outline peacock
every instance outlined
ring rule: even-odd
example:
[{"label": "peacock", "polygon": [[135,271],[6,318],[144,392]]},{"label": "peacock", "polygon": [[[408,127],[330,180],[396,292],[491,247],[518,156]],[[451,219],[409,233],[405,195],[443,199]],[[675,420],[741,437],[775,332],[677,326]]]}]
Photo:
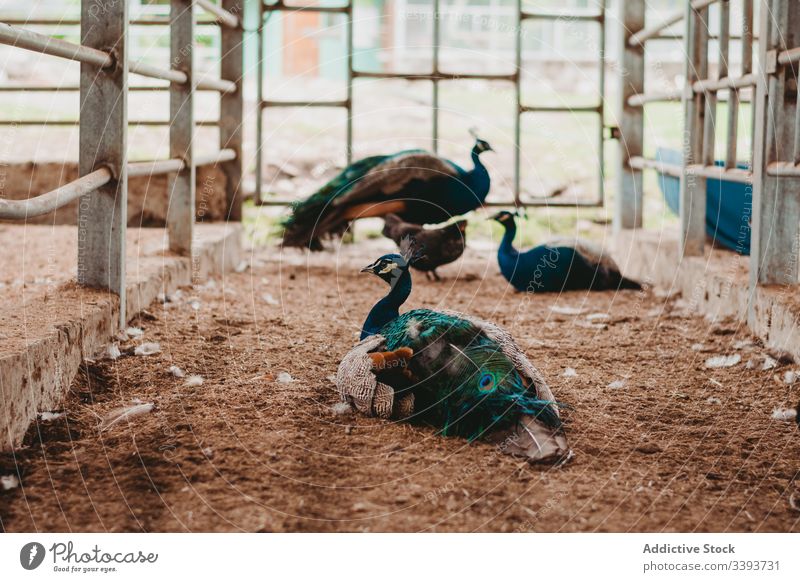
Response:
[{"label": "peacock", "polygon": [[309,248],[313,250],[322,250],[322,240],[345,232],[352,221],[361,218],[384,216],[390,213],[398,214],[403,220],[417,224],[437,224],[467,213],[481,206],[490,190],[490,175],[480,159],[481,154],[492,149],[489,143],[475,136],[476,141],[471,151],[473,169],[466,170],[451,161],[423,150],[405,150],[394,154],[373,156],[354,162],[308,198],[293,205],[290,215],[282,221],[284,246]]},{"label": "peacock", "polygon": [[537,292],[557,292],[570,290],[589,289],[594,290],[641,289],[641,284],[623,276],[614,260],[590,243],[580,240],[555,240],[525,252],[520,252],[512,246],[517,230],[514,213],[502,211],[491,217],[505,227],[505,232],[498,250],[498,261],[501,273],[518,291]]},{"label": "peacock", "polygon": [[443,436],[457,436],[472,440],[483,438],[499,443],[502,451],[536,461],[561,461],[569,454],[557,403],[542,376],[521,351],[508,332],[493,324],[458,312],[416,309],[400,314],[399,309],[411,293],[412,283],[409,267],[416,258],[406,244],[399,254],[385,254],[361,271],[376,275],[390,285],[390,292],[374,305],[364,322],[360,342],[341,362],[337,375],[337,386],[344,399],[365,413],[386,417],[409,417],[439,427]]},{"label": "peacock", "polygon": [[405,222],[397,214],[387,214],[384,220],[385,222],[382,234],[400,245],[402,240],[407,237],[413,237],[419,249],[424,249],[424,255],[411,265],[415,269],[425,272],[428,277],[437,281],[441,280],[436,271],[438,267],[455,261],[463,254],[466,244],[466,234],[467,220],[460,220],[439,228],[433,228],[427,229],[420,225]]}]

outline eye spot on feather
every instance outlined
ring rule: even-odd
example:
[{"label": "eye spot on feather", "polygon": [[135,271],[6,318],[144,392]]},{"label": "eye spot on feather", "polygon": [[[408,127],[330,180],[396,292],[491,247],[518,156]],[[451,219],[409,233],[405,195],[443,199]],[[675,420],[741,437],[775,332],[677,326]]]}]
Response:
[{"label": "eye spot on feather", "polygon": [[489,373],[485,373],[487,374],[483,374],[479,380],[478,387],[480,391],[486,393],[490,392],[494,389],[495,385],[495,379],[493,375]]}]

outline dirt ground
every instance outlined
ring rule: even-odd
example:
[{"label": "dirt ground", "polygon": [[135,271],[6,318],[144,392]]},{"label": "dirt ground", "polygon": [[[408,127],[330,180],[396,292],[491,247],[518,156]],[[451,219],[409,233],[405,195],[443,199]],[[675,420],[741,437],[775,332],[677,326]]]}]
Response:
[{"label": "dirt ground", "polygon": [[[531,466],[486,444],[441,437],[431,428],[333,412],[338,399],[332,380],[340,357],[352,346],[368,309],[387,291],[380,280],[356,272],[379,254],[380,242],[312,256],[261,249],[251,257],[251,269],[183,292],[162,305],[156,305],[134,322],[145,334],[120,343],[122,357],[90,362],[75,381],[59,417],[31,427],[22,449],[0,457],[0,475],[19,474],[20,486],[0,492],[0,528],[14,531],[800,531],[800,435],[794,422],[772,418],[775,407],[793,407],[800,398],[800,383],[788,384],[784,374],[800,366],[781,362],[763,371],[766,350],[737,323],[709,321],[691,314],[683,299],[636,292],[547,295],[517,295],[503,280],[490,253],[471,250],[464,260],[441,271],[446,280],[435,284],[418,275],[408,307],[445,307],[472,313],[506,326],[547,378],[558,399],[568,404],[566,425],[574,457],[565,467]],[[109,413],[120,407],[153,403],[153,410],[109,425]],[[729,368],[706,368],[708,357],[739,354],[742,360]],[[192,385],[170,373],[170,365],[203,377],[202,385]],[[159,342],[161,352],[146,357],[132,354],[144,342]]]}]

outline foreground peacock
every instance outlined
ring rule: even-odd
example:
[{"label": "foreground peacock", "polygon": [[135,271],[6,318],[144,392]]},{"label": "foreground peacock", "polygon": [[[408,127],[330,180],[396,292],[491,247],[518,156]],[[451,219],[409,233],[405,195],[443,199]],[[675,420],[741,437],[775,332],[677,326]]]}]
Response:
[{"label": "foreground peacock", "polygon": [[557,292],[584,289],[598,290],[641,289],[641,284],[623,276],[617,264],[612,258],[590,243],[580,240],[554,240],[521,253],[512,245],[517,231],[515,215],[507,211],[501,211],[492,217],[506,229],[498,250],[498,263],[502,274],[518,291],[537,292]]},{"label": "foreground peacock", "polygon": [[497,442],[503,452],[526,457],[530,461],[557,461],[565,459],[569,452],[557,405],[547,384],[506,331],[491,323],[455,312],[417,309],[400,314],[398,309],[410,295],[412,285],[409,265],[414,260],[409,249],[404,247],[402,254],[386,254],[361,271],[375,274],[390,285],[390,292],[372,308],[363,325],[362,340],[341,362],[337,375],[337,386],[343,397],[362,412],[387,418],[412,418],[437,426],[445,436],[459,436],[471,440],[482,438]]},{"label": "foreground peacock", "polygon": [[393,212],[406,221],[417,224],[437,224],[479,208],[487,197],[490,187],[490,175],[480,159],[481,153],[493,150],[486,141],[477,138],[471,153],[473,169],[467,170],[448,160],[423,150],[405,150],[394,154],[374,156],[354,162],[312,195],[294,205],[289,216],[282,222],[284,246],[307,247],[313,250],[322,250],[322,239],[343,234],[352,221],[361,218],[384,216]]}]

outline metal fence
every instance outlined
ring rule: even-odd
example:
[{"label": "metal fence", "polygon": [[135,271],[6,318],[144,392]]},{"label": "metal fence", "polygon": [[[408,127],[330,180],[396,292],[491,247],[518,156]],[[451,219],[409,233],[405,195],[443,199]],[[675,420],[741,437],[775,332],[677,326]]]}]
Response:
[{"label": "metal fence", "polygon": [[[509,74],[487,74],[449,73],[441,70],[439,52],[441,41],[441,17],[440,0],[432,0],[432,71],[416,73],[371,72],[355,70],[353,63],[353,0],[342,6],[306,6],[288,5],[282,0],[271,3],[259,0],[258,60],[257,71],[258,78],[257,155],[254,197],[256,204],[284,206],[292,201],[265,198],[262,194],[262,165],[263,117],[266,110],[271,108],[306,107],[344,108],[347,112],[346,141],[347,163],[352,162],[353,138],[353,84],[356,79],[374,79],[424,81],[432,83],[432,140],[434,153],[438,150],[439,130],[439,84],[443,81],[472,80],[499,81],[513,84],[515,93],[514,158],[514,205],[519,206],[577,206],[598,207],[604,205],[604,146],[606,135],[604,124],[605,58],[606,0],[600,0],[597,10],[568,12],[531,11],[522,8],[522,0],[515,1],[515,70]],[[347,70],[345,99],[332,101],[294,101],[264,100],[263,95],[264,71],[264,44],[265,18],[273,12],[304,12],[302,11],[344,15],[346,19]],[[598,198],[592,201],[522,200],[520,196],[520,160],[521,116],[525,114],[550,114],[555,113],[590,114],[598,116]],[[598,55],[599,78],[598,99],[596,104],[583,107],[526,105],[522,103],[521,88],[522,42],[522,26],[530,20],[593,22],[600,26],[600,49]],[[484,205],[508,206],[508,202],[488,202]]]},{"label": "metal fence", "polygon": [[[125,280],[125,245],[127,221],[127,177],[169,174],[167,226],[170,250],[183,255],[191,254],[195,214],[195,167],[218,163],[225,175],[228,218],[236,221],[241,218],[242,138],[243,0],[221,0],[220,7],[207,0],[172,0],[169,19],[129,21],[127,0],[109,2],[82,0],[80,20],[66,23],[81,26],[81,44],[76,44],[20,28],[24,24],[65,24],[65,21],[37,20],[0,22],[0,43],[81,63],[80,86],[75,88],[35,87],[37,91],[80,90],[80,178],[50,192],[25,200],[0,200],[0,218],[19,220],[47,213],[78,199],[78,283],[105,288],[119,295],[121,326],[126,323]],[[169,81],[169,87],[147,87],[142,90],[169,90],[170,101],[170,159],[128,163],[127,150],[129,73]],[[221,79],[194,75],[193,50],[195,34],[194,3],[209,12],[221,30]],[[206,156],[193,156],[194,114],[193,96],[198,89],[220,92],[219,152]],[[128,27],[132,25],[170,26],[170,69],[128,60]],[[11,90],[31,90],[27,87],[12,87]]]},{"label": "metal fence", "polygon": [[[741,71],[734,76],[728,69],[731,20],[731,0],[695,0],[686,3],[686,8],[656,25],[645,27],[645,0],[630,0],[620,4],[620,21],[624,29],[621,57],[620,150],[619,184],[615,221],[618,228],[639,228],[642,224],[642,170],[650,169],[681,178],[680,211],[680,243],[682,256],[703,255],[706,234],[706,180],[710,178],[751,184],[753,197],[751,247],[751,284],[796,284],[798,280],[798,237],[800,225],[800,107],[797,95],[797,66],[800,58],[800,3],[790,0],[763,0],[759,2],[758,67],[753,69],[754,17],[754,0],[742,0]],[[682,166],[667,164],[643,156],[643,106],[649,102],[681,100],[683,105],[684,157]],[[684,25],[683,37],[686,59],[685,86],[676,92],[647,93],[644,81],[644,56],[647,43],[682,21]],[[737,168],[738,109],[744,89],[753,91],[752,123],[753,147],[746,169]],[[716,165],[714,156],[719,91],[728,91],[727,134],[722,165]],[[710,6],[717,3],[719,7],[719,33],[715,38],[718,53],[717,74],[709,79]]]}]

